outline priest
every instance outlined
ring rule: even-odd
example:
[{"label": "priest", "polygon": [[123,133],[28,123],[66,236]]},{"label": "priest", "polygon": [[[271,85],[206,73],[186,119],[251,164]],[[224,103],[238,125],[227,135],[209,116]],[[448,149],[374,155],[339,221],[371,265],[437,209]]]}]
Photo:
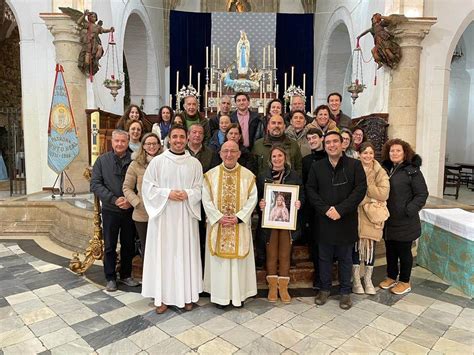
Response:
[{"label": "priest", "polygon": [[143,273],[142,292],[143,297],[153,297],[157,314],[164,313],[170,304],[190,311],[193,307],[192,303],[198,301],[199,295],[202,290],[202,276],[200,252],[198,222],[201,217],[201,192],[203,177],[201,164],[185,150],[187,139],[186,129],[182,126],[172,126],[169,132],[169,139],[170,149],[152,160],[148,166],[144,175],[142,187],[142,194],[144,205],[149,216]]},{"label": "priest", "polygon": [[255,176],[247,169],[237,163],[240,156],[239,145],[233,141],[227,141],[222,145],[220,153],[222,164],[206,172],[202,193],[202,200],[207,218],[207,231],[205,260],[204,290],[210,294],[210,300],[219,308],[223,308],[231,303],[235,307],[242,307],[244,300],[257,294],[257,288],[251,226],[251,216],[257,202],[257,190],[255,182]]}]

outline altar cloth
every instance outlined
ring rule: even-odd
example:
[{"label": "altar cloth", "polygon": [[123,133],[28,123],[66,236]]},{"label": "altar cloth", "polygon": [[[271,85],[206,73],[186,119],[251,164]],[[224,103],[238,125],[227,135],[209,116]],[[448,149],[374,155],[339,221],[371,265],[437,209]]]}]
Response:
[{"label": "altar cloth", "polygon": [[460,209],[425,209],[420,212],[420,217],[422,221],[422,231],[418,246],[417,257],[417,264],[429,270],[447,282],[459,288],[470,297],[474,297],[474,214]]}]

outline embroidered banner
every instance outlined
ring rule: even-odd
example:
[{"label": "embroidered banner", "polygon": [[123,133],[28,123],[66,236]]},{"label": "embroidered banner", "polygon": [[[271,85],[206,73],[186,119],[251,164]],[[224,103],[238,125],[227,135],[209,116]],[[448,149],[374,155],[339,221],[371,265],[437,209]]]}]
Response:
[{"label": "embroidered banner", "polygon": [[56,63],[56,74],[49,118],[48,135],[48,164],[50,168],[58,174],[65,170],[68,165],[72,162],[79,153],[79,145],[76,127],[63,74],[64,68],[60,65]]}]

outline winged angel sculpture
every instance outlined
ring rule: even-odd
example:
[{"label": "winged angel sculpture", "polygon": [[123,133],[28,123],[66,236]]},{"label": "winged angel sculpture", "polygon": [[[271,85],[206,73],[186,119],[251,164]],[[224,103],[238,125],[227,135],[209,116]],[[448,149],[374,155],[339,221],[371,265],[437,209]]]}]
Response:
[{"label": "winged angel sculpture", "polygon": [[75,21],[80,32],[80,39],[82,46],[78,59],[78,66],[83,73],[91,77],[97,73],[100,67],[99,62],[104,53],[104,51],[99,34],[114,32],[114,27],[108,28],[102,27],[103,23],[102,21],[98,21],[97,13],[86,10],[82,13],[81,11],[68,7],[58,7],[61,11]]}]

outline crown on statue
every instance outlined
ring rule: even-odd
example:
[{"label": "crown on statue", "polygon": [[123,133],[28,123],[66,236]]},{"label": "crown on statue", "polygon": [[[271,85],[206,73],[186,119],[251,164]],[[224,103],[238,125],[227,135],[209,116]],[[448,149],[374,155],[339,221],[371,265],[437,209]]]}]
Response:
[{"label": "crown on statue", "polygon": [[298,86],[292,85],[287,88],[288,89],[284,92],[284,96],[285,101],[290,101],[290,99],[294,96],[298,96],[302,97],[305,102],[306,100],[305,92]]},{"label": "crown on statue", "polygon": [[200,96],[196,89],[194,88],[192,84],[191,84],[187,86],[187,87],[183,85],[181,89],[179,90],[178,95],[179,100],[181,100],[187,97],[193,96],[198,99]]}]

